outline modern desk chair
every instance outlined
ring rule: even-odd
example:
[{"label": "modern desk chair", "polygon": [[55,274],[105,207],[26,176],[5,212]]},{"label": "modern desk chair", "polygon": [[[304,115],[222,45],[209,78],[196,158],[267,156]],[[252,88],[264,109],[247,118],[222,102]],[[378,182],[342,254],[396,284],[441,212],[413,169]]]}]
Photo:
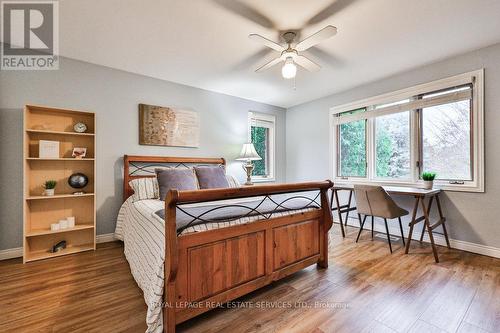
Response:
[{"label": "modern desk chair", "polygon": [[[373,240],[374,217],[379,217],[384,219],[387,237],[389,245],[390,251],[392,254],[392,247],[388,228],[387,219],[391,219],[398,218],[403,245],[405,245],[403,230],[402,226],[401,217],[410,214],[406,210],[398,206],[394,201],[381,186],[359,185],[354,185],[354,189],[358,215],[361,226],[358,234],[356,240],[358,242],[361,233],[367,216],[371,216],[372,231],[371,234]],[[362,221],[361,215],[365,215]]]}]

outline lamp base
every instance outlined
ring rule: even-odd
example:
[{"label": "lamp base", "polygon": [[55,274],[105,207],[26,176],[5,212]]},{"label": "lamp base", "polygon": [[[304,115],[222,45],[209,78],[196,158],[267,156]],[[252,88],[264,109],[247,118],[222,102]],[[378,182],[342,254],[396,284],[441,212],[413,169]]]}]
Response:
[{"label": "lamp base", "polygon": [[247,179],[244,185],[253,185],[251,178],[251,177],[254,167],[251,161],[248,161],[247,163],[243,165],[243,169],[244,169],[247,175]]}]

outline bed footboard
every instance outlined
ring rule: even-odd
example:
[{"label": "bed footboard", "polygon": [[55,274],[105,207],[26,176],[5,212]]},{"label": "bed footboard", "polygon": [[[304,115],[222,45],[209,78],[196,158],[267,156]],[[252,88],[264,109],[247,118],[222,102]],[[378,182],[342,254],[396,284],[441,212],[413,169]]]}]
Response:
[{"label": "bed footboard", "polygon": [[[176,325],[222,304],[242,296],[313,264],[323,268],[328,267],[328,231],[333,223],[327,192],[333,185],[331,181],[319,182],[261,186],[230,189],[187,191],[170,191],[167,197],[165,213],[166,219],[166,241],[164,306],[164,332],[174,333]],[[320,208],[284,216],[260,220],[252,223],[178,236],[176,228],[176,210],[178,204],[202,202],[247,197],[301,192],[319,190]]]}]

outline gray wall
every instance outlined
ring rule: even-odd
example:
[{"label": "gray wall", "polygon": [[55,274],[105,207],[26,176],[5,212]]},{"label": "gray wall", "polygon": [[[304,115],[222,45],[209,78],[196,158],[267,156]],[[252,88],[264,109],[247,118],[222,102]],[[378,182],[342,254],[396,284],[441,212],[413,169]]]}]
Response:
[{"label": "gray wall", "polygon": [[[475,51],[416,69],[341,93],[332,95],[287,109],[286,125],[287,131],[286,139],[287,181],[298,181],[330,178],[329,169],[329,136],[328,115],[331,107],[428,82],[485,67],[485,115],[486,193],[446,192],[444,196],[444,209],[449,221],[448,225],[452,238],[479,244],[500,247],[500,224],[498,220],[500,213],[500,175],[497,170],[500,170],[500,142],[498,138],[500,119],[500,43],[493,46]],[[403,205],[410,208],[409,202],[402,201]]]},{"label": "gray wall", "polygon": [[[281,108],[142,76],[63,58],[57,71],[0,72],[0,240],[0,250],[22,246],[22,107],[27,103],[93,111],[97,113],[97,234],[105,234],[114,232],[115,219],[122,200],[122,159],[123,154],[184,156],[225,157],[228,162],[228,171],[242,179],[244,175],[239,163],[234,161],[247,137],[247,114],[249,110],[273,114],[277,117],[276,140],[276,174],[278,182],[285,180],[285,110]],[[200,145],[199,149],[143,146],[138,145],[138,103],[158,105],[187,107],[199,112],[201,121]]]}]

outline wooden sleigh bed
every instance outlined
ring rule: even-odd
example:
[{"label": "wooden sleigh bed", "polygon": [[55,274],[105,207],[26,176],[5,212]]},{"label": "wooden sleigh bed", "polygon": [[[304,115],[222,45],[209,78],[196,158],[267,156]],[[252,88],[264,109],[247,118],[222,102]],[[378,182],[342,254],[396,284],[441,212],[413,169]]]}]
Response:
[{"label": "wooden sleigh bed", "polygon": [[[247,294],[313,264],[321,268],[328,267],[328,231],[332,225],[332,217],[327,192],[333,185],[331,181],[251,186],[235,188],[186,191],[170,190],[165,201],[165,244],[163,330],[169,333],[175,332],[176,325],[214,308],[214,304],[222,304]],[[206,231],[178,235],[176,220],[179,205],[231,199],[302,193],[308,191],[317,191],[317,205],[308,211],[277,217],[272,217],[248,223]],[[129,184],[130,180],[143,177],[154,177],[154,175],[140,175],[130,170],[140,164],[156,165],[165,163],[184,166],[202,164],[225,165],[225,160],[221,158],[198,158],[131,156],[124,155],[124,200],[134,193]]]}]

